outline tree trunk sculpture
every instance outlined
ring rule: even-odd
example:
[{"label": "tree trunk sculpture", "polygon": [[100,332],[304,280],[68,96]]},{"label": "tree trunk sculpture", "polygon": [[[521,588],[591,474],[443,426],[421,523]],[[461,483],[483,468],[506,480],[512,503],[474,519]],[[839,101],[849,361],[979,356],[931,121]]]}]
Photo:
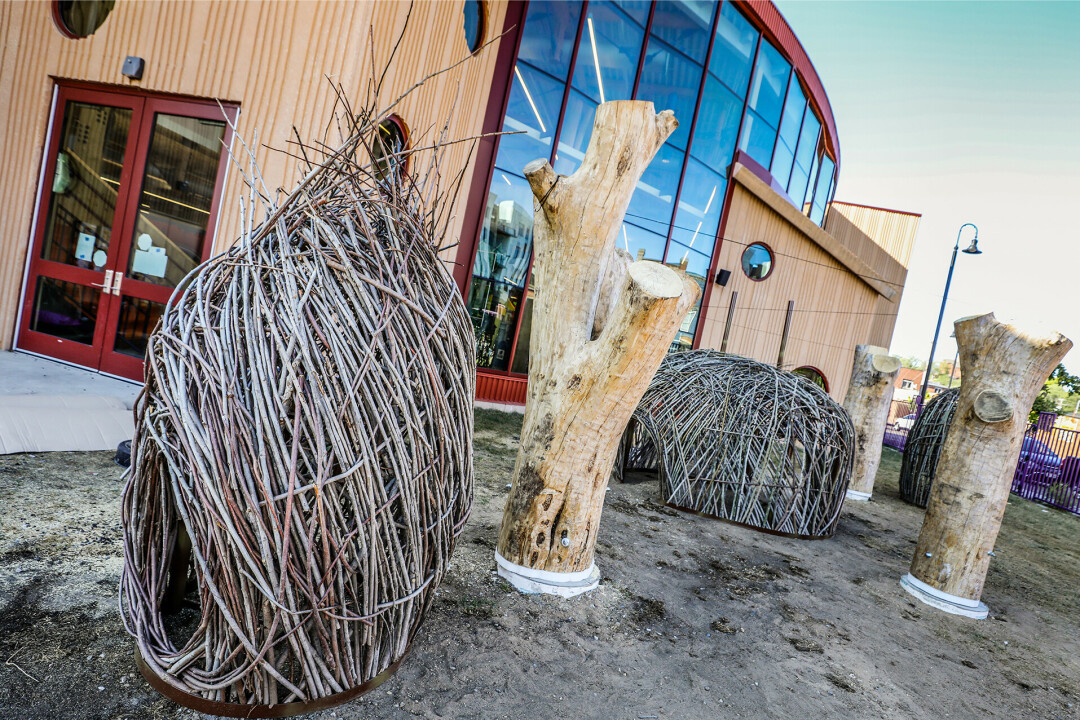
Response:
[{"label": "tree trunk sculpture", "polygon": [[500,573],[522,591],[572,596],[596,587],[599,576],[592,558],[605,493],[621,434],[690,307],[698,299],[699,286],[684,273],[654,262],[636,261],[614,244],[637,181],[660,146],[679,125],[671,111],[655,113],[651,102],[628,101],[603,103],[597,110],[592,136],[581,167],[571,176],[557,176],[546,160],[533,161],[524,170],[535,197],[533,285],[536,289],[530,352],[529,385],[522,436],[496,554]]},{"label": "tree trunk sculpture", "polygon": [[893,394],[894,384],[900,365],[899,359],[889,355],[887,349],[870,345],[857,345],[852,373],[844,405],[851,419],[855,432],[855,457],[852,477],[846,496],[847,500],[868,501],[871,497],[876,474],[880,463],[883,437]]},{"label": "tree trunk sculpture", "polygon": [[1072,342],[1060,334],[1047,338],[1032,338],[1011,326],[997,321],[992,313],[956,320],[955,330],[964,376],[952,422],[944,442],[921,531],[909,572],[901,581],[902,586],[922,601],[947,612],[982,619],[989,611],[980,599],[987,570],[1009,494],[1031,405],[1048,376],[1072,346]]}]

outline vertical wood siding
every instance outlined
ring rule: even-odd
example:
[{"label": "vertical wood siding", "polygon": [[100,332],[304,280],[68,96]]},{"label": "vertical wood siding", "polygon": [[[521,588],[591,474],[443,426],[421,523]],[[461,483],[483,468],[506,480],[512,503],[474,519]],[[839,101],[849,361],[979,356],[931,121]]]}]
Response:
[{"label": "vertical wood siding", "polygon": [[[53,23],[48,2],[0,2],[0,141],[5,156],[0,171],[0,321],[0,350],[12,347],[54,79],[92,82],[240,103],[239,134],[253,146],[267,183],[272,190],[291,188],[297,178],[296,162],[264,146],[287,149],[294,125],[305,139],[321,136],[336,98],[327,79],[340,84],[349,98],[360,103],[369,91],[372,63],[381,70],[404,23],[410,4],[398,2],[232,1],[207,2],[170,0],[163,2],[120,2],[96,34],[80,41],[64,38]],[[451,71],[434,79],[394,110],[408,125],[412,147],[429,144],[448,117],[451,139],[480,133],[494,70],[497,43]],[[466,56],[461,2],[416,2],[406,35],[380,98],[386,105],[423,77]],[[215,251],[228,246],[238,234],[237,210],[243,188],[238,174],[231,171],[225,189],[221,222],[215,238]],[[443,176],[453,178],[468,161],[470,146],[465,142],[447,150]],[[506,3],[486,2],[485,41],[501,32]],[[147,66],[142,81],[130,81],[119,74],[127,55],[144,57]],[[446,244],[456,242],[461,220],[459,211]],[[461,187],[469,187],[470,166]]]},{"label": "vertical wood siding", "polygon": [[[731,292],[739,292],[727,351],[776,364],[789,299],[795,302],[795,310],[785,357],[785,370],[810,365],[826,376],[831,396],[841,401],[846,393],[856,344],[889,344],[895,318],[876,313],[896,313],[907,269],[892,254],[907,261],[918,218],[893,222],[888,216],[868,216],[846,221],[843,234],[830,234],[855,253],[898,292],[893,300],[885,299],[757,196],[735,183],[717,268],[730,270],[732,274],[727,286],[713,288],[700,346],[719,349],[723,336]],[[762,241],[774,251],[774,268],[764,282],[751,281],[742,271],[741,258],[747,244]],[[856,221],[872,231],[883,231],[882,245],[856,225]]]}]

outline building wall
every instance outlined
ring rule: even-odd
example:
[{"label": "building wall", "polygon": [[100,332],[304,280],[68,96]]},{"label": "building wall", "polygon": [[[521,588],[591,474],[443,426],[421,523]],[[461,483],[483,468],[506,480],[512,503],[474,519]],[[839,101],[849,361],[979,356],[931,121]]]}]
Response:
[{"label": "building wall", "polygon": [[[894,313],[900,299],[906,268],[884,248],[907,261],[916,223],[900,224],[896,235],[884,231],[880,241],[850,225],[842,238],[816,227],[746,168],[737,168],[717,266],[732,271],[726,287],[714,286],[702,329],[701,347],[721,349],[732,292],[738,294],[726,351],[776,364],[789,301],[795,302],[783,366],[788,371],[805,365],[815,368],[826,378],[831,396],[842,402],[848,386],[856,344],[889,344],[895,316],[884,322],[878,312]],[[741,257],[749,243],[764,242],[774,253],[772,273],[762,281],[753,281],[742,272]]]},{"label": "building wall", "polygon": [[890,345],[905,282],[912,249],[920,218],[920,214],[890,210],[842,202],[832,202],[824,227],[830,234],[861,257],[871,268],[899,294],[891,299],[880,296],[875,301],[870,331],[866,343],[886,347]]},{"label": "building wall", "polygon": [[[0,2],[0,113],[0,146],[5,148],[0,180],[4,208],[0,216],[0,350],[12,346],[55,78],[140,88],[149,91],[232,101],[240,104],[239,134],[252,145],[269,188],[288,188],[296,181],[296,162],[264,146],[286,149],[295,125],[303,139],[321,136],[336,99],[327,77],[339,84],[353,103],[361,102],[369,90],[372,64],[381,71],[405,22],[410,4],[394,2],[239,1],[120,2],[94,36],[77,40],[65,38],[53,23],[49,2]],[[460,66],[428,82],[394,110],[408,125],[413,147],[430,143],[446,118],[450,118],[449,138],[463,138],[480,134],[495,69],[496,46],[491,46]],[[393,67],[387,73],[381,97],[383,107],[422,78],[467,56],[460,2],[416,2]],[[223,213],[215,239],[215,251],[228,246],[238,234],[237,208],[243,186],[237,173],[231,173],[224,189]],[[449,147],[443,164],[444,177],[453,178],[469,160],[469,143]],[[502,33],[506,3],[487,2],[484,40]],[[146,59],[144,79],[132,82],[119,74],[128,54]],[[450,233],[456,242],[463,214],[459,211]],[[471,186],[471,166],[463,179],[463,188]]]}]

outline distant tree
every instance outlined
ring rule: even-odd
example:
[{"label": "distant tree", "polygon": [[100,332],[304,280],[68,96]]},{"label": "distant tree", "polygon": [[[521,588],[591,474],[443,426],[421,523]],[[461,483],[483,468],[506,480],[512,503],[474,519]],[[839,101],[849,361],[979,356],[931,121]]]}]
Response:
[{"label": "distant tree", "polygon": [[918,370],[923,370],[926,366],[924,361],[914,356],[899,356],[902,367],[905,367]]},{"label": "distant tree", "polygon": [[[952,362],[947,360],[943,360],[935,363],[933,372],[931,374],[931,382],[945,386],[949,386],[949,379],[952,368]],[[960,383],[960,378],[954,376],[952,386],[957,387]]]},{"label": "distant tree", "polygon": [[1060,414],[1075,412],[1080,404],[1080,377],[1070,374],[1064,366],[1059,364],[1051,374],[1034,402],[1029,418],[1031,422],[1035,421],[1040,413],[1049,412]]}]

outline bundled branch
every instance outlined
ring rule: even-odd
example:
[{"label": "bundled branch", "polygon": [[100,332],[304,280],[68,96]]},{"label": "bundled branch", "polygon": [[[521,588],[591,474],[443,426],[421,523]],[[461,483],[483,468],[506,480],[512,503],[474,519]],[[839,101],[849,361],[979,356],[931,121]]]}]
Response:
[{"label": "bundled branch", "polygon": [[854,435],[851,422],[843,408],[814,383],[754,360],[708,349],[667,355],[629,423],[621,451],[622,471],[641,469],[658,471],[662,494],[667,504],[767,531],[807,538],[829,537],[834,533],[851,474],[854,454]]},{"label": "bundled branch", "polygon": [[[428,164],[414,175],[404,171],[403,148],[387,147],[378,130],[387,115],[372,104],[338,117],[346,141],[331,150],[325,142],[298,148],[308,170],[295,191],[275,206],[250,156],[245,174],[251,190],[239,245],[199,267],[173,297],[147,347],[145,388],[139,400],[132,452],[133,471],[123,495],[125,562],[121,587],[122,614],[147,678],[167,696],[208,713],[262,717],[308,711],[347,699],[382,682],[405,654],[441,579],[472,503],[472,410],[475,364],[471,325],[459,292],[437,254],[448,223],[452,193],[440,190],[440,147],[447,145],[446,130],[424,155]],[[188,546],[197,578],[201,617],[192,637],[171,638],[162,615],[173,587],[182,590],[188,575]],[[260,197],[267,220],[256,226],[251,220]]]}]

